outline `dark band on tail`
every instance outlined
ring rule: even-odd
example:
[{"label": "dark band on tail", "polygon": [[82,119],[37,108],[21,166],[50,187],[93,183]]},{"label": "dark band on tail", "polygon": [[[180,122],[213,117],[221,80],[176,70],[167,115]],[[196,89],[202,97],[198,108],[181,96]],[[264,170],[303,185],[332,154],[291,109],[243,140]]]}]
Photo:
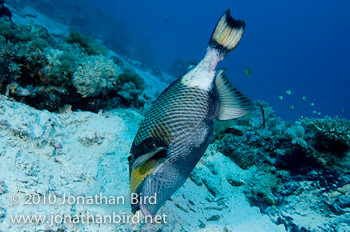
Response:
[{"label": "dark band on tail", "polygon": [[230,14],[230,10],[227,10],[222,16],[218,22],[213,32],[210,40],[208,46],[216,50],[224,57],[237,46],[243,34],[245,27],[245,22],[242,20],[236,20],[232,18]]}]

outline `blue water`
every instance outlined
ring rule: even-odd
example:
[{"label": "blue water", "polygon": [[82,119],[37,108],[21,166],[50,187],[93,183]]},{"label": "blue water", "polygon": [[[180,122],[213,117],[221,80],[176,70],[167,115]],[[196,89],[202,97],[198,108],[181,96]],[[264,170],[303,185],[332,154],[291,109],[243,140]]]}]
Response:
[{"label": "blue water", "polygon": [[[167,71],[176,58],[180,58],[186,61],[199,62],[203,57],[206,49],[206,45],[218,19],[226,9],[231,9],[233,18],[245,20],[247,25],[244,35],[239,46],[218,66],[228,68],[227,74],[235,85],[252,100],[264,100],[273,106],[278,116],[288,121],[295,121],[301,116],[321,117],[328,115],[350,118],[350,105],[348,101],[350,97],[349,85],[350,71],[349,64],[350,42],[350,1],[344,0],[331,1],[327,0],[300,0],[288,1],[284,0],[266,1],[241,0],[197,1],[173,1],[155,0],[147,1],[143,0],[121,1],[106,0],[96,1],[87,0],[80,3],[82,9],[95,9],[123,23],[123,28],[128,36],[124,42],[134,54],[141,54],[137,58],[147,64]],[[251,77],[244,74],[247,66],[252,72]],[[292,90],[292,95],[287,95],[286,90]],[[105,30],[117,30],[119,29],[106,27]],[[295,109],[291,112],[290,105],[294,105]],[[283,101],[277,98],[283,94]],[[310,102],[314,102],[315,106],[310,106]],[[304,95],[307,101],[301,100]]]}]

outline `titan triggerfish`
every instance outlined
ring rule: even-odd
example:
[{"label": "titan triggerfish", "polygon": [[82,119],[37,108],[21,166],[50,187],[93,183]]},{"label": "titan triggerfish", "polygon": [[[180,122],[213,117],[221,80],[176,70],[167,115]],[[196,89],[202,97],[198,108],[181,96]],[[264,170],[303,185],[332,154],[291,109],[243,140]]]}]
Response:
[{"label": "titan triggerfish", "polygon": [[[219,62],[224,59],[238,44],[244,32],[245,22],[241,20],[235,20],[230,15],[229,9],[220,18],[211,36],[205,56],[198,65],[194,66],[162,92],[145,116],[135,137],[128,157],[130,176],[130,191],[133,196],[137,196],[140,200],[131,203],[133,213],[140,209],[145,216],[154,216],[174,192],[182,186],[204,153],[213,136],[213,119],[226,120],[237,118],[249,113],[252,107],[252,102],[238,91],[226,77],[223,69],[214,70]],[[152,197],[156,196],[156,202],[141,201],[145,197]]]}]

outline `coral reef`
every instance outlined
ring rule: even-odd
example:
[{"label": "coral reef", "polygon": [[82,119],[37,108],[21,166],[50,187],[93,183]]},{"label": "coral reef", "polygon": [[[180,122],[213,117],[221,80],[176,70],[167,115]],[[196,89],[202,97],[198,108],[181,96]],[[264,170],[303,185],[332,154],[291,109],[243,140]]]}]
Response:
[{"label": "coral reef", "polygon": [[313,118],[306,118],[301,120],[301,122],[305,128],[308,134],[309,144],[311,146],[312,154],[320,163],[328,168],[349,168],[350,162],[350,120],[344,119],[338,117],[332,118],[326,115],[326,117],[317,119]]},{"label": "coral reef", "polygon": [[101,92],[104,96],[108,94],[108,92],[116,88],[118,77],[122,71],[112,60],[105,57],[101,55],[97,56],[90,56],[84,59],[81,64],[78,68],[74,73],[73,78],[73,85],[77,88],[77,92],[82,95],[83,98],[89,97],[93,97],[98,96]]},{"label": "coral reef", "polygon": [[118,83],[118,84],[122,88],[117,91],[118,95],[123,97],[124,101],[126,105],[137,105],[138,107],[143,106],[146,101],[147,97],[145,95],[141,95],[144,90],[145,86],[145,82],[143,78],[140,77],[135,71],[131,70],[125,70],[125,72],[119,76]]},{"label": "coral reef", "polygon": [[266,171],[258,172],[255,174],[253,176],[249,181],[245,192],[247,197],[253,205],[255,204],[260,207],[262,202],[267,204],[268,206],[272,206],[276,205],[276,198],[273,193],[277,191],[277,190],[281,185],[281,179],[277,176],[276,172],[274,172],[269,169]]},{"label": "coral reef", "polygon": [[[286,137],[285,139],[283,128],[291,126],[276,116],[271,108],[267,103],[261,102],[257,102],[253,112],[246,116],[230,122],[216,122],[219,124],[215,127],[217,138],[216,143],[218,146],[218,150],[229,157],[242,168],[246,169],[254,165],[260,166],[270,158],[271,159],[276,157],[281,147],[285,150],[292,146]],[[270,156],[265,155],[270,153]]]},{"label": "coral reef", "polygon": [[130,82],[134,85],[137,90],[143,91],[145,86],[145,82],[138,74],[131,70],[125,70],[125,72],[119,76],[118,84],[122,86],[126,83]]},{"label": "coral reef", "polygon": [[[54,46],[54,40],[50,37],[45,29],[39,26],[20,26],[16,27],[11,24],[11,28],[8,22],[1,20],[0,23],[0,27],[6,27],[10,30],[1,30],[0,35],[0,43],[1,47],[0,56],[1,69],[0,67],[1,78],[0,83],[1,93],[14,97],[17,101],[27,102],[28,104],[35,105],[37,101],[41,101],[39,108],[45,108],[46,105],[48,109],[53,109],[49,107],[57,104],[56,97],[47,98],[47,92],[56,92],[59,96],[61,91],[53,86],[46,86],[46,78],[40,75],[41,69],[47,65],[47,60],[45,56],[45,51],[48,45]],[[46,98],[41,98],[44,94]]]},{"label": "coral reef", "polygon": [[286,130],[286,135],[291,139],[291,143],[294,145],[298,145],[302,148],[304,149],[308,149],[308,144],[306,140],[305,139],[305,130],[301,123],[302,122],[297,121],[294,125]]},{"label": "coral reef", "polygon": [[[96,112],[102,109],[114,107],[142,107],[149,98],[143,95],[145,81],[129,67],[125,71],[120,59],[109,59],[105,56],[107,49],[102,45],[76,32],[72,32],[65,42],[56,42],[43,27],[35,25],[12,25],[8,20],[0,19],[0,65],[0,92],[20,102],[26,103],[39,109],[46,109],[52,111],[58,111],[66,105],[71,105],[73,110],[90,110]],[[123,74],[119,80],[119,74]]]},{"label": "coral reef", "polygon": [[350,182],[349,121],[345,119],[326,117],[321,119],[309,118],[301,119],[293,125],[284,122],[276,116],[270,106],[263,102],[257,102],[252,114],[239,119],[219,125],[216,127],[217,139],[213,142],[217,149],[227,156],[242,168],[248,170],[256,168],[253,175],[247,180],[247,184],[243,185],[245,194],[251,205],[258,206],[262,213],[268,214],[275,223],[284,225],[287,231],[308,231],[317,232],[321,227],[323,231],[346,231],[347,218],[350,214],[349,195],[348,186]]},{"label": "coral reef", "polygon": [[106,56],[108,53],[108,51],[106,47],[102,45],[87,37],[85,37],[78,32],[71,32],[67,38],[64,40],[68,43],[74,44],[75,43],[80,45],[88,54],[93,55],[101,55],[99,54]]},{"label": "coral reef", "polygon": [[137,98],[138,95],[142,92],[141,90],[136,88],[135,84],[131,82],[127,82],[125,83],[124,83],[121,90],[117,92],[119,93],[118,94],[128,101],[131,101]]},{"label": "coral reef", "polygon": [[333,118],[327,116],[321,119],[319,118],[305,118],[300,121],[309,129],[314,131],[319,142],[318,146],[323,150],[334,153],[340,154],[345,152],[350,149],[350,122],[349,120],[337,117]]}]

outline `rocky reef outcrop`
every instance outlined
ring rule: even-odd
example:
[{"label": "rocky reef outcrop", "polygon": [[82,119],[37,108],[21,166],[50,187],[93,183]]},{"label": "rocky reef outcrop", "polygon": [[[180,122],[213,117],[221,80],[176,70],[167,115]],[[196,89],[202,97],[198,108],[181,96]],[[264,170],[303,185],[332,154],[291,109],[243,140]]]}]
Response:
[{"label": "rocky reef outcrop", "polygon": [[64,41],[59,41],[51,36],[44,27],[37,25],[16,25],[4,18],[0,18],[0,92],[4,95],[39,109],[46,109],[50,111],[57,111],[69,104],[73,110],[88,110],[96,112],[102,109],[121,107],[142,107],[151,96],[146,96],[144,92],[143,77],[129,65],[123,65],[122,58],[118,58],[116,54],[112,56],[106,56],[109,52],[106,47],[76,32],[72,32]]},{"label": "rocky reef outcrop", "polygon": [[255,109],[251,114],[233,122],[225,130],[218,133],[218,137],[214,143],[219,150],[243,169],[257,168],[255,172],[246,183],[244,192],[251,205],[259,207],[262,213],[268,214],[276,224],[283,224],[287,231],[349,231],[350,204],[349,206],[350,195],[349,189],[350,179],[350,121],[346,119],[326,117],[322,118],[302,118],[294,124],[286,123],[276,116],[270,106],[263,102],[257,102]]}]

